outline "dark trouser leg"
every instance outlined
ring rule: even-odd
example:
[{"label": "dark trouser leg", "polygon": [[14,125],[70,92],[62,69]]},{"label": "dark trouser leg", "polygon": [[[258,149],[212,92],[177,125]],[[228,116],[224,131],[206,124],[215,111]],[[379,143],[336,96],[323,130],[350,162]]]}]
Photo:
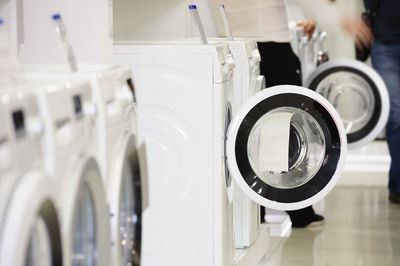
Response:
[{"label": "dark trouser leg", "polygon": [[400,195],[400,43],[383,44],[378,42],[373,44],[371,51],[371,55],[373,66],[382,77],[388,89],[390,100],[390,112],[389,119],[387,124],[386,133],[388,145],[392,161],[389,174],[389,183],[388,185],[390,193]]},{"label": "dark trouser leg", "polygon": [[[302,85],[301,76],[301,67],[300,62],[296,55],[293,52],[289,43],[282,43],[267,42],[263,43],[258,43],[258,47],[261,55],[261,74],[265,76],[267,87],[278,85],[295,85],[300,86]],[[314,215],[315,214],[312,205],[303,209],[294,211],[287,211],[291,219],[293,224],[300,224],[306,226]],[[261,220],[263,223],[264,219],[265,211],[263,207],[261,209]]]}]

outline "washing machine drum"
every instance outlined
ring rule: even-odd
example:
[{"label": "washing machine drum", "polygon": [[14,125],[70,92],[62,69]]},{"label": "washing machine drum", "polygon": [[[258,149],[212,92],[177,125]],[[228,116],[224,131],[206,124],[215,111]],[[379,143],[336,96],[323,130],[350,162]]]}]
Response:
[{"label": "washing machine drum", "polygon": [[320,95],[310,90],[297,86],[285,85],[266,89],[255,95],[242,107],[237,116],[233,119],[228,132],[227,147],[227,159],[229,171],[241,189],[252,199],[261,205],[274,209],[285,210],[300,209],[309,206],[323,198],[335,185],[342,170],[347,144],[345,131],[339,116],[332,105]]},{"label": "washing machine drum", "polygon": [[341,117],[345,127],[349,146],[351,148],[362,146],[375,139],[383,129],[387,121],[389,113],[389,98],[385,84],[379,75],[375,71],[365,64],[354,60],[334,60],[323,64],[315,70],[307,80],[305,86],[317,92],[327,99],[336,109]]}]

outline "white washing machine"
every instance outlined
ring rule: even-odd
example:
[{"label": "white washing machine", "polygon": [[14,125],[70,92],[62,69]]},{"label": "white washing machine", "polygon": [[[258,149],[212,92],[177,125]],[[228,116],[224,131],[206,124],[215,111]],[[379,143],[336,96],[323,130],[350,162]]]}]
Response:
[{"label": "white washing machine", "polygon": [[60,229],[56,207],[57,196],[56,189],[56,183],[45,175],[43,171],[42,156],[40,144],[43,140],[43,129],[36,99],[32,93],[25,93],[14,87],[7,91],[3,91],[0,96],[0,121],[1,125],[0,132],[0,266],[13,265],[17,266],[30,265],[41,265],[46,266],[62,264],[62,249]]},{"label": "white washing machine", "polygon": [[233,244],[232,205],[233,189],[231,179],[225,167],[224,140],[231,114],[231,103],[227,102],[227,92],[232,89],[233,63],[229,48],[226,44],[204,46],[196,44],[184,44],[163,44],[145,45],[126,43],[114,47],[114,62],[131,66],[135,78],[138,106],[138,125],[139,139],[145,141],[148,155],[149,181],[149,208],[144,214],[142,265],[232,265]]},{"label": "white washing machine", "polygon": [[[201,45],[187,44],[145,44],[141,42],[124,42],[114,46],[114,62],[131,66],[135,77],[139,115],[138,123],[140,139],[144,139],[148,148],[149,166],[150,205],[143,218],[145,224],[143,238],[143,265],[232,265],[232,208],[230,198],[232,187],[230,179],[234,177],[239,186],[248,196],[259,204],[272,208],[286,210],[298,209],[310,205],[324,197],[335,184],[342,170],[347,144],[343,126],[334,108],[319,94],[300,87],[286,86],[265,90],[255,95],[241,108],[231,124],[228,136],[224,132],[230,120],[229,104],[226,100],[226,95],[232,88],[232,65],[230,52],[226,44]],[[261,128],[277,115],[282,115],[290,118],[280,131],[287,130],[286,146],[289,153],[286,157],[287,171],[264,173],[265,167],[257,167],[257,161],[252,160],[265,151],[256,148],[259,141],[272,145],[271,140],[260,134]],[[230,172],[226,169],[225,158],[229,163]],[[274,150],[265,145],[267,151]]]},{"label": "white washing machine", "polygon": [[354,148],[362,146],[374,140],[384,128],[388,119],[390,106],[389,96],[384,82],[377,72],[365,64],[356,60],[340,59],[335,59],[322,64],[313,72],[305,82],[305,86],[319,93],[331,102],[341,116],[346,129],[349,148]]},{"label": "white washing machine", "polygon": [[[247,39],[236,39],[232,41],[220,38],[217,39],[213,38],[208,41],[217,42],[223,42],[228,43],[235,62],[235,67],[233,75],[233,92],[228,94],[231,97],[233,116],[236,116],[241,106],[253,95],[265,88],[265,77],[260,75],[260,66],[261,58],[255,41]],[[258,204],[250,199],[235,183],[234,185],[233,213],[234,239],[236,248],[242,248],[250,246],[257,238],[259,234],[260,214]]]},{"label": "white washing machine", "polygon": [[[99,119],[104,120],[99,124],[103,127],[100,132],[105,133],[102,137],[105,141],[104,149],[100,155],[102,159],[106,159],[104,173],[106,173],[106,188],[111,220],[112,254],[112,265],[140,265],[142,229],[142,212],[146,205],[142,200],[142,192],[147,193],[144,184],[145,180],[143,158],[143,146],[138,146],[136,123],[136,104],[131,69],[124,67],[108,67],[102,71],[97,71],[96,78],[92,77],[92,86],[99,94],[94,97],[100,101]],[[80,68],[82,72],[96,71],[93,67]]]},{"label": "white washing machine", "polygon": [[43,144],[45,170],[57,184],[58,206],[60,210],[61,229],[63,252],[63,265],[110,265],[110,248],[109,213],[106,202],[106,196],[104,191],[100,169],[94,155],[95,135],[95,117],[96,109],[91,99],[91,88],[89,82],[67,82],[63,81],[57,82],[25,75],[31,90],[37,94],[41,113],[44,118],[45,130],[45,140]]},{"label": "white washing machine", "polygon": [[292,49],[298,57],[301,63],[301,68],[303,84],[313,72],[319,65],[328,61],[329,59],[328,52],[325,47],[325,42],[327,34],[316,29],[309,40],[309,36],[304,34],[303,27],[294,26],[290,25],[289,27],[291,36],[291,45]]},{"label": "white washing machine", "polygon": [[104,183],[110,210],[111,234],[111,253],[112,265],[140,265],[142,211],[146,205],[146,175],[144,145],[139,146],[137,141],[136,120],[136,104],[131,69],[127,67],[106,65],[80,65],[78,73],[69,73],[64,66],[38,66],[25,66],[24,70],[32,75],[45,77],[49,79],[90,80],[94,102],[97,104],[97,119],[96,124],[98,135],[98,158],[102,172],[105,178]]}]

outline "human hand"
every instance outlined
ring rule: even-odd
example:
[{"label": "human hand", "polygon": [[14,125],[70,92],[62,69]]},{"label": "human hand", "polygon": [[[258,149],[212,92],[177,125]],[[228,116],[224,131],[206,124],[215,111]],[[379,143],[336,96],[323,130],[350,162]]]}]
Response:
[{"label": "human hand", "polygon": [[365,47],[370,47],[373,41],[373,37],[372,33],[370,29],[361,19],[349,17],[345,17],[343,20],[342,25],[343,29],[353,38],[357,47],[361,50]]},{"label": "human hand", "polygon": [[307,19],[303,21],[296,24],[298,25],[295,26],[303,27],[303,31],[305,35],[308,35],[308,40],[310,40],[315,30],[316,24],[313,20],[309,19]]}]

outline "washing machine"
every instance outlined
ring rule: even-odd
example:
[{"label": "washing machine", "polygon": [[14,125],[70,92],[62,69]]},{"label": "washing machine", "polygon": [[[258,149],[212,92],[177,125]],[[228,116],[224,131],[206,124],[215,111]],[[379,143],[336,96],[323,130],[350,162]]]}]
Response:
[{"label": "washing machine", "polygon": [[[138,145],[136,123],[136,104],[131,69],[124,67],[118,67],[102,66],[104,70],[95,70],[100,67],[87,66],[80,68],[81,74],[92,72],[91,82],[95,92],[99,94],[94,97],[99,101],[100,109],[99,114],[102,136],[106,145],[98,143],[105,147],[100,156],[105,162],[106,186],[107,198],[110,209],[112,246],[111,253],[112,265],[140,265],[141,246],[142,212],[146,205],[142,192],[146,193],[145,179],[144,146]],[[92,73],[96,73],[95,78]]]},{"label": "washing machine", "polygon": [[[228,102],[232,103],[232,114],[236,115],[242,104],[251,96],[265,88],[265,77],[260,75],[260,67],[261,57],[258,50],[257,43],[253,40],[240,38],[230,41],[223,38],[207,38],[210,43],[228,43],[230,50],[235,61],[235,67],[233,73],[233,90],[227,90]],[[260,214],[258,204],[251,200],[233,183],[234,190],[233,211],[233,223],[235,247],[240,248],[248,247],[257,239],[260,221]],[[198,42],[198,39],[190,39],[191,42]],[[182,39],[181,43],[186,43]]]},{"label": "washing machine", "polygon": [[[170,42],[163,45],[159,42],[147,44],[139,42],[121,42],[114,46],[114,62],[131,66],[135,77],[138,103],[138,123],[139,139],[145,140],[148,154],[150,198],[149,208],[143,216],[144,226],[142,258],[142,265],[232,265],[232,198],[232,176],[245,194],[257,203],[271,208],[289,210],[301,208],[310,205],[324,197],[335,184],[342,170],[347,144],[343,126],[335,109],[319,94],[301,87],[289,86],[265,90],[256,94],[242,106],[232,122],[232,112],[226,96],[232,89],[233,61],[227,44],[200,45],[179,43],[174,45]],[[288,149],[277,146],[280,150],[289,152],[284,159],[288,169],[280,171],[259,171],[257,157],[272,151],[276,141],[265,136],[264,121],[272,133],[277,131],[270,123],[276,123],[276,117],[284,117],[280,132],[286,131],[287,138],[278,138]],[[256,148],[261,139],[263,150]],[[228,160],[229,172],[225,160]],[[251,152],[246,151],[248,145]]]},{"label": "washing machine", "polygon": [[232,113],[232,104],[227,101],[228,90],[232,91],[233,60],[227,44],[199,45],[192,42],[185,44],[180,40],[177,44],[170,42],[164,46],[160,41],[156,44],[147,44],[143,42],[127,42],[114,46],[114,63],[128,65],[132,68],[137,93],[138,109],[138,139],[145,141],[148,156],[149,200],[148,210],[143,214],[143,236],[142,265],[231,265],[233,260],[232,209],[233,192],[232,181],[225,166],[224,139]]},{"label": "washing machine", "polygon": [[61,232],[63,252],[63,265],[110,265],[110,247],[109,212],[106,201],[106,196],[103,185],[101,173],[94,153],[95,141],[95,128],[96,108],[91,99],[91,88],[89,82],[77,82],[48,80],[25,75],[26,79],[31,91],[35,92],[39,102],[40,112],[44,119],[45,137],[42,147],[44,154],[44,170],[57,184],[57,207],[60,211]]},{"label": "washing machine", "polygon": [[385,84],[379,74],[365,64],[356,60],[340,59],[335,59],[322,64],[313,72],[305,82],[305,86],[319,93],[327,99],[336,108],[342,119],[346,129],[349,148],[354,148],[362,146],[374,140],[384,128],[388,119],[390,106],[389,96]]},{"label": "washing machine", "polygon": [[13,265],[17,266],[28,265],[62,265],[62,244],[58,217],[59,213],[56,207],[57,197],[56,189],[57,185],[53,180],[46,176],[43,170],[42,155],[40,144],[43,140],[43,125],[36,100],[32,93],[26,93],[14,87],[2,92],[0,96],[0,121],[1,125],[0,132],[0,266]]},{"label": "washing machine", "polygon": [[[228,43],[235,62],[235,67],[233,75],[233,91],[228,93],[228,98],[232,104],[233,116],[237,115],[240,108],[250,97],[265,88],[265,77],[260,75],[260,67],[261,57],[258,50],[256,42],[252,40],[239,38],[232,41],[220,38],[212,38],[208,41],[215,42],[224,42]],[[236,248],[242,248],[250,246],[257,238],[259,234],[260,214],[258,204],[247,197],[234,182],[233,215],[234,239]]]},{"label": "washing machine", "polygon": [[24,67],[25,72],[32,75],[46,77],[50,79],[56,79],[65,78],[69,80],[90,80],[93,99],[97,106],[96,130],[98,134],[97,140],[98,154],[98,159],[104,179],[104,184],[107,196],[107,200],[110,210],[111,236],[111,255],[112,265],[140,265],[141,235],[141,216],[146,204],[147,183],[145,177],[146,169],[145,156],[145,147],[137,143],[135,92],[130,68],[121,66],[101,65],[80,65],[77,73],[69,73],[65,66],[58,65],[48,66],[33,65]]}]

